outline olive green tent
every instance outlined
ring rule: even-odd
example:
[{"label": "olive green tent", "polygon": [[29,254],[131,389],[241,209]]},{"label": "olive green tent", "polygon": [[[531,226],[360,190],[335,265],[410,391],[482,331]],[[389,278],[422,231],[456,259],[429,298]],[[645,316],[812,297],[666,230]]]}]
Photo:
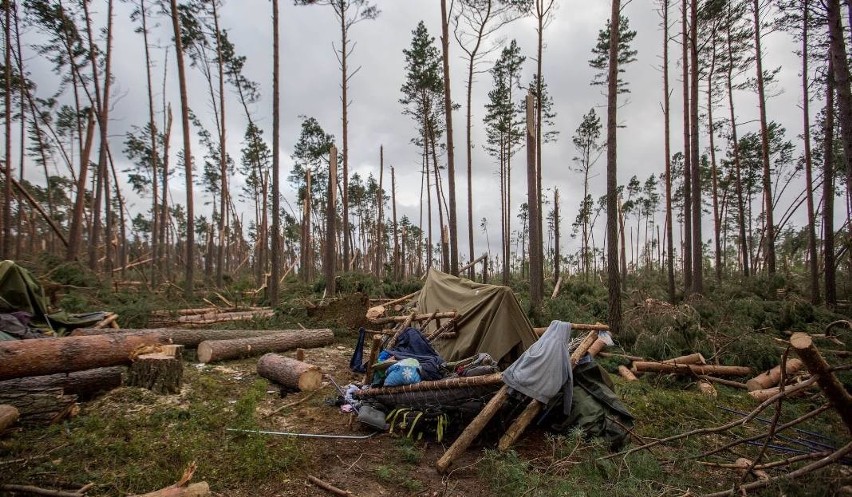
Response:
[{"label": "olive green tent", "polygon": [[[419,297],[418,310],[422,313],[456,310],[461,315],[457,320],[458,335],[454,338],[438,338],[432,344],[446,362],[456,361],[482,352],[489,353],[497,362],[512,362],[537,339],[531,324],[511,289],[504,286],[477,283],[467,279],[456,277],[431,268]],[[429,331],[434,331],[436,326],[433,322]]]}]

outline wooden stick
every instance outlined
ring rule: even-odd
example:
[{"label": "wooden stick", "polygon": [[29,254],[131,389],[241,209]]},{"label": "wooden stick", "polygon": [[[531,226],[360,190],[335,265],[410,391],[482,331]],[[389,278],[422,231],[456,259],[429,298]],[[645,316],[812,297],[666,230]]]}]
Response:
[{"label": "wooden stick", "polygon": [[670,364],[648,361],[637,361],[633,363],[633,370],[639,372],[675,373],[680,374],[709,375],[738,376],[749,376],[752,372],[750,367],[732,366],[702,365],[684,364]]},{"label": "wooden stick", "polygon": [[601,351],[598,355],[605,358],[622,358],[626,359],[630,361],[646,361],[646,359],[642,357],[624,354],[614,353]]},{"label": "wooden stick", "polygon": [[735,388],[743,389],[747,389],[746,384],[739,382],[718,378],[711,376],[703,375],[699,375],[699,378],[708,381],[724,385]]},{"label": "wooden stick", "polygon": [[119,314],[113,313],[108,313],[104,319],[97,323],[92,327],[95,329],[99,329],[104,328],[110,325],[117,320]]},{"label": "wooden stick", "polygon": [[563,280],[561,274],[558,278],[551,296],[551,300],[555,299],[559,292]]},{"label": "wooden stick", "polygon": [[852,398],[835,376],[830,370],[830,368],[814,345],[810,336],[804,333],[794,333],[790,340],[791,347],[795,350],[811,374],[817,378],[817,382],[833,407],[837,410],[848,430],[852,431]]},{"label": "wooden stick", "polygon": [[414,384],[391,387],[374,388],[357,391],[352,395],[356,398],[368,398],[383,395],[387,395],[425,391],[435,391],[456,389],[470,387],[496,385],[502,383],[502,373],[495,373],[487,375],[466,377],[458,377],[449,379],[430,381],[422,381]]},{"label": "wooden stick", "polygon": [[369,385],[371,382],[373,374],[373,366],[376,362],[378,357],[381,346],[382,339],[380,335],[375,335],[372,337],[372,341],[370,353],[363,382],[365,385]]},{"label": "wooden stick", "polygon": [[587,354],[589,350],[598,338],[598,334],[597,330],[592,330],[583,340],[580,344],[571,354],[571,364],[572,368],[577,365],[582,358]]},{"label": "wooden stick", "polygon": [[486,258],[487,258],[487,254],[483,254],[475,259],[471,262],[461,267],[458,272],[462,273],[481,261]]},{"label": "wooden stick", "polygon": [[442,319],[447,318],[454,318],[459,314],[455,311],[447,311],[445,312],[418,314],[414,312],[406,316],[389,316],[371,320],[372,323],[381,325],[382,324],[406,322],[409,324],[413,321],[424,321],[436,318]]},{"label": "wooden stick", "polygon": [[[572,330],[581,331],[609,331],[609,326],[604,324],[593,324],[575,323],[571,323]],[[533,330],[537,336],[541,336],[547,329],[547,327],[534,327]]]},{"label": "wooden stick", "polygon": [[442,474],[448,470],[454,460],[465,451],[507,400],[509,387],[505,384],[486,405],[464,430],[461,434],[437,462],[436,467],[437,471]]},{"label": "wooden stick", "polygon": [[0,490],[12,492],[25,493],[34,495],[38,495],[50,497],[83,497],[84,494],[79,492],[68,492],[56,490],[46,489],[29,485],[8,484],[0,485]]},{"label": "wooden stick", "polygon": [[341,489],[330,484],[312,475],[307,475],[307,479],[316,486],[333,494],[345,497],[349,497],[353,495],[352,493]]}]

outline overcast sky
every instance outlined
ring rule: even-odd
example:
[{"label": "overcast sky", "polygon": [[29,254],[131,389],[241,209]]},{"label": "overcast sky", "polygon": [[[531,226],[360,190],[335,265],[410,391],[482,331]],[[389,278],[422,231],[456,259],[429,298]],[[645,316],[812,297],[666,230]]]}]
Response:
[{"label": "overcast sky", "polygon": [[[361,68],[351,81],[349,118],[350,172],[378,175],[379,147],[384,145],[387,189],[390,183],[387,166],[396,167],[399,211],[417,223],[420,203],[420,152],[410,141],[417,129],[411,117],[403,115],[399,101],[405,66],[402,50],[410,45],[412,29],[422,19],[440,47],[440,4],[438,0],[377,0],[381,13],[376,20],[358,23],[350,35],[357,44],[349,65]],[[601,117],[605,115],[603,88],[590,86],[594,73],[587,63],[598,32],[609,18],[610,3],[603,0],[558,0],[553,22],[546,28],[543,73],[553,97],[559,140],[543,148],[543,186],[548,190],[559,187],[561,198],[563,245],[572,250],[578,244],[568,237],[582,193],[582,178],[569,170],[576,152],[570,140],[584,113],[594,106]],[[291,151],[299,135],[300,115],[312,116],[339,140],[341,136],[340,72],[331,44],[338,44],[340,33],[330,6],[297,7],[285,0],[281,4],[282,89],[281,176],[284,180],[292,167]],[[627,67],[625,76],[632,93],[621,101],[618,155],[619,183],[626,183],[634,173],[642,180],[663,171],[661,32],[658,2],[638,1],[628,3],[623,11],[638,34],[633,44],[638,53],[637,61]],[[116,6],[114,109],[110,113],[113,156],[124,165],[123,136],[132,125],[141,126],[148,120],[143,41],[129,17],[132,6],[119,1]],[[228,30],[238,53],[247,55],[246,76],[260,84],[261,100],[250,109],[271,144],[272,29],[270,1],[263,0],[225,0],[221,24]],[[486,240],[478,225],[483,216],[488,219],[490,247],[496,252],[499,245],[499,187],[496,162],[484,152],[483,110],[492,81],[486,72],[474,82],[473,111],[473,192],[478,254],[485,249]],[[766,67],[782,66],[777,89],[780,94],[768,102],[768,117],[787,127],[787,137],[793,139],[800,133],[799,63],[792,42],[781,32],[765,38]],[[465,160],[465,107],[454,112],[460,259],[468,259]],[[151,38],[159,44],[155,81],[163,81],[163,55],[168,51],[166,99],[172,103],[176,118],[180,109],[169,20],[159,16]],[[490,43],[516,39],[527,58],[522,83],[530,81],[535,65],[535,22],[531,17],[507,25]],[[229,151],[237,162],[246,122],[235,95],[230,91],[228,115]],[[209,129],[213,129],[210,106],[203,81],[196,69],[191,69],[190,105]],[[451,71],[453,101],[464,103],[466,63],[451,34]],[[740,135],[756,128],[757,98],[751,92],[738,95]],[[57,83],[46,62],[34,56],[28,62],[41,90],[50,91]],[[525,197],[526,181],[521,166],[513,171],[513,218]],[[676,152],[681,142],[680,98],[677,92],[672,100],[672,147]],[[595,198],[603,194],[605,161],[602,157],[593,171],[592,192]],[[183,180],[171,182],[174,201],[184,203]],[[132,212],[147,210],[149,201],[131,197]],[[173,150],[180,148],[180,125],[177,119],[172,131]],[[672,61],[671,86],[679,90],[679,67]],[[295,193],[286,183],[282,190],[283,199],[293,204]],[[705,217],[704,239],[712,237],[711,221]],[[25,43],[38,40],[35,32],[24,33]],[[234,176],[231,189],[236,192],[242,180]],[[673,57],[680,53],[679,46],[672,44],[669,50]],[[105,2],[95,2],[95,8],[105,13]],[[246,222],[251,218],[251,207],[245,204]],[[707,138],[701,135],[701,148],[707,147]],[[525,156],[521,152],[514,163],[519,165]],[[157,88],[156,100],[162,101],[162,90]],[[491,68],[490,59],[480,69]],[[678,19],[674,6],[670,15]]]}]

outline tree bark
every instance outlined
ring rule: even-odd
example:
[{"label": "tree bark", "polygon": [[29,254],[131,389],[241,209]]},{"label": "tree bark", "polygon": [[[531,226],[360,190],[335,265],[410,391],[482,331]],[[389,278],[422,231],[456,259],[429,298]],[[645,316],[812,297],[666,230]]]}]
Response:
[{"label": "tree bark", "polygon": [[[280,88],[279,59],[280,55],[279,26],[279,9],[278,0],[272,0],[273,18],[273,118],[272,175],[272,228],[270,257],[271,271],[268,289],[269,302],[273,307],[278,305],[279,299],[280,257],[278,240],[280,235],[280,160],[279,156],[280,144]],[[305,194],[310,199],[310,190]],[[302,250],[307,250],[303,245]]]},{"label": "tree bark", "polygon": [[210,495],[209,486],[206,482],[191,483],[187,486],[172,486],[149,493],[133,496],[131,497],[206,497]]},{"label": "tree bark", "polygon": [[170,349],[155,353],[141,355],[136,358],[129,370],[127,384],[131,386],[144,388],[161,395],[179,393],[182,385],[183,364],[180,350],[175,347],[183,348],[179,346],[169,346]]},{"label": "tree bark", "polygon": [[78,336],[24,340],[0,343],[0,358],[5,366],[0,371],[0,380],[85,370],[94,368],[127,364],[131,361],[131,354],[141,347],[167,343],[167,337],[156,333],[121,334],[90,336]]},{"label": "tree bark", "polygon": [[11,97],[12,93],[12,83],[11,70],[12,66],[11,43],[11,26],[12,21],[10,1],[6,1],[4,7],[5,22],[4,29],[5,42],[4,53],[4,112],[4,127],[5,153],[3,170],[5,175],[4,191],[2,207],[2,215],[0,219],[2,223],[2,239],[0,243],[2,250],[1,256],[5,259],[11,257],[13,248],[11,231],[12,219],[11,213],[12,195],[12,105]]},{"label": "tree bark", "polygon": [[326,213],[326,228],[325,255],[323,264],[327,296],[332,297],[336,296],[336,283],[335,279],[336,269],[336,248],[335,244],[336,222],[337,161],[337,149],[332,145],[329,151],[329,168],[328,201]]},{"label": "tree bark", "polygon": [[312,391],[321,388],[323,374],[317,366],[313,365],[275,354],[269,353],[260,358],[257,365],[257,372],[262,377],[286,387],[303,391]]},{"label": "tree bark", "polygon": [[[779,365],[747,381],[746,385],[749,391],[766,389],[778,385],[782,378],[781,365]],[[789,376],[799,371],[803,366],[802,360],[791,358],[786,361],[785,376]]]},{"label": "tree bark", "polygon": [[823,218],[823,249],[824,269],[825,303],[830,308],[835,308],[837,304],[836,289],[836,279],[834,219],[834,136],[835,118],[834,93],[835,85],[832,59],[829,56],[828,69],[826,73],[825,100],[825,117],[823,135]]},{"label": "tree bark", "polygon": [[329,345],[334,342],[334,333],[328,329],[321,330],[310,330],[292,331],[256,337],[240,338],[225,340],[203,341],[198,346],[198,361],[204,363],[255,356],[271,352],[282,352],[298,348],[313,348]]},{"label": "tree bark", "polygon": [[438,461],[436,465],[437,471],[443,474],[448,470],[454,460],[466,450],[477,436],[479,435],[488,423],[500,409],[507,400],[509,387],[504,385],[489,401],[442,456]]},{"label": "tree bark", "polygon": [[703,294],[703,251],[702,228],[702,202],[699,151],[699,87],[698,32],[699,28],[698,15],[698,0],[690,0],[690,53],[691,57],[690,70],[690,145],[692,176],[692,199],[693,203],[692,212],[693,217],[692,222],[693,278],[691,290],[693,294]]},{"label": "tree bark", "polygon": [[667,242],[667,280],[670,303],[675,303],[674,249],[673,232],[671,157],[670,120],[671,115],[669,81],[669,36],[668,32],[669,22],[668,18],[669,6],[669,0],[662,0],[663,6],[663,55],[664,127],[665,179],[666,203],[666,215],[665,219]]},{"label": "tree bark", "polygon": [[803,102],[802,106],[803,118],[803,132],[807,207],[808,219],[813,221],[807,223],[808,241],[808,263],[810,274],[810,284],[811,302],[815,305],[820,303],[820,296],[819,256],[818,256],[815,223],[816,217],[813,194],[813,163],[812,159],[809,106],[810,102],[808,65],[809,49],[809,0],[802,0],[802,86]]},{"label": "tree bark", "polygon": [[744,376],[751,375],[752,371],[750,367],[731,366],[709,365],[680,364],[644,361],[637,361],[633,363],[633,370],[639,372],[675,373],[680,374],[711,375],[734,376]]},{"label": "tree bark", "polygon": [[611,332],[616,336],[620,335],[622,325],[621,306],[621,285],[619,272],[618,235],[618,208],[617,149],[617,109],[618,51],[620,27],[620,0],[612,0],[610,24],[607,107],[607,244],[608,292],[608,320]]},{"label": "tree bark", "polygon": [[444,102],[446,133],[447,159],[447,169],[449,196],[449,209],[448,218],[450,234],[450,273],[458,277],[458,240],[455,174],[452,114],[452,107],[449,60],[449,38],[448,27],[449,21],[446,0],[441,0],[442,30],[442,51],[444,94]]},{"label": "tree bark", "polygon": [[289,332],[315,331],[313,330],[251,330],[229,329],[225,330],[207,329],[185,329],[163,328],[161,329],[125,329],[119,330],[97,329],[78,329],[72,332],[72,337],[81,336],[107,335],[116,336],[139,336],[154,335],[160,338],[161,342],[184,346],[188,348],[197,348],[201,342],[207,341],[226,340],[267,336]]},{"label": "tree bark", "polygon": [[681,7],[681,21],[682,65],[683,135],[684,147],[683,158],[684,162],[683,169],[684,173],[683,192],[684,204],[683,227],[685,232],[683,253],[685,294],[690,294],[692,290],[693,267],[692,226],[693,215],[692,210],[693,203],[692,194],[692,158],[690,134],[691,130],[690,123],[690,101],[689,97],[690,75],[689,69],[690,63],[688,55],[689,50],[688,7],[687,2],[692,0],[682,0]]},{"label": "tree bark", "polygon": [[844,28],[842,24],[839,0],[827,0],[826,5],[827,20],[829,32],[829,50],[833,66],[834,78],[838,111],[838,119],[840,126],[841,138],[844,154],[847,188],[847,195],[852,189],[852,87],[852,77],[850,71],[844,37]]},{"label": "tree bark", "polygon": [[765,217],[766,228],[764,237],[765,247],[765,257],[768,275],[774,275],[776,271],[775,232],[773,209],[771,168],[769,154],[769,143],[768,124],[766,116],[766,103],[764,79],[762,63],[760,13],[759,0],[753,0],[755,56],[760,123],[761,145],[761,160],[763,168],[763,175],[762,182],[763,186]]},{"label": "tree bark", "polygon": [[543,299],[543,265],[538,256],[539,252],[536,248],[541,246],[541,235],[537,221],[541,204],[538,194],[536,165],[537,159],[537,147],[536,138],[537,129],[534,111],[536,105],[534,95],[528,94],[526,98],[526,134],[527,156],[527,173],[529,234],[530,307],[535,310],[539,308]]},{"label": "tree bark", "polygon": [[33,376],[14,379],[10,380],[0,381],[0,394],[22,390],[56,388],[61,388],[66,395],[75,395],[82,399],[90,398],[98,393],[114,389],[122,385],[122,374],[126,369],[121,366],[84,370],[70,373],[64,373],[41,376]]},{"label": "tree bark", "polygon": [[814,345],[810,336],[805,333],[798,332],[793,334],[790,340],[790,345],[796,352],[811,374],[817,378],[817,383],[823,391],[831,404],[837,411],[849,431],[852,432],[852,398],[839,381]]},{"label": "tree bark", "polygon": [[0,404],[13,406],[18,411],[20,416],[18,420],[22,425],[43,425],[56,423],[69,415],[76,404],[77,399],[75,395],[64,394],[62,388],[53,387],[51,388],[37,388],[7,392],[0,392]]},{"label": "tree bark", "polygon": [[195,232],[193,190],[194,186],[193,181],[191,143],[191,133],[189,119],[189,107],[180,23],[176,0],[170,0],[172,24],[175,43],[181,105],[181,116],[182,120],[184,153],[183,157],[185,169],[186,189],[186,229],[185,266],[185,294],[188,299],[192,297],[194,290]]}]

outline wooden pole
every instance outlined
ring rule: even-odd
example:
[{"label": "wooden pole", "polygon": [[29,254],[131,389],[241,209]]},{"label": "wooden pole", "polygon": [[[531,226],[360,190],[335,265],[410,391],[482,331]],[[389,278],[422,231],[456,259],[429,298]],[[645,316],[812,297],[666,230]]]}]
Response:
[{"label": "wooden pole", "polygon": [[371,383],[373,372],[373,365],[376,363],[381,346],[382,339],[380,335],[373,335],[372,340],[370,353],[363,382],[365,385],[369,385]]},{"label": "wooden pole", "polygon": [[681,364],[671,364],[658,362],[644,361],[635,361],[633,364],[633,372],[648,372],[705,375],[740,376],[747,376],[753,373],[751,368],[738,366],[703,365]]},{"label": "wooden pole", "polygon": [[504,385],[484,407],[476,417],[471,422],[437,462],[436,467],[437,471],[442,474],[448,470],[454,460],[465,451],[507,400],[509,387]]},{"label": "wooden pole", "polygon": [[790,342],[791,347],[795,350],[811,374],[817,378],[817,383],[823,391],[831,404],[838,412],[848,430],[852,433],[852,397],[834,375],[817,348],[813,344],[812,338],[805,333],[797,332],[792,335]]}]

